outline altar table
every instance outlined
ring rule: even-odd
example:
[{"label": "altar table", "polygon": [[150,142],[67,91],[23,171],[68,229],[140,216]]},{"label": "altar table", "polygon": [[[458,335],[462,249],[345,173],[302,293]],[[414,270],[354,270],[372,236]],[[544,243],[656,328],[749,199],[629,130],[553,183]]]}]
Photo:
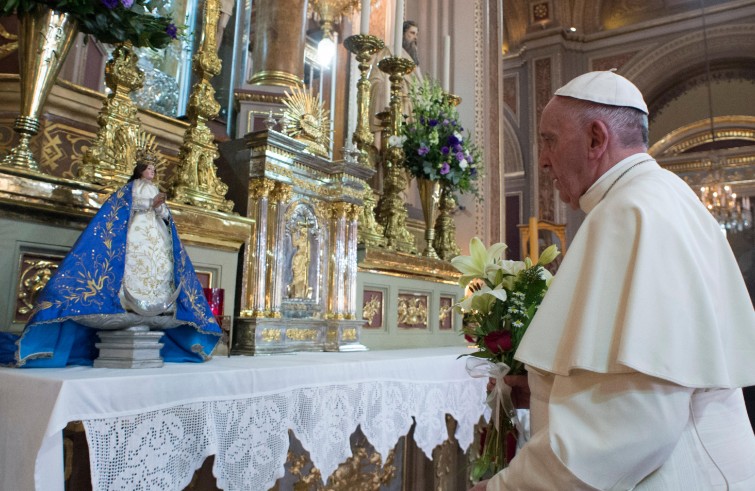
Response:
[{"label": "altar table", "polygon": [[93,489],[182,490],[188,485],[194,472],[210,454],[215,456],[213,473],[221,490],[268,490],[283,476],[291,428],[323,476],[328,476],[351,455],[349,437],[360,424],[364,435],[384,459],[416,420],[414,439],[429,458],[434,447],[447,439],[445,415],[450,414],[458,423],[455,435],[462,449],[468,448],[473,438],[473,428],[483,413],[486,379],[473,379],[465,372],[464,347],[336,353],[313,352],[271,356],[216,358],[202,364],[169,364],[157,369],[113,369],[81,367],[58,369],[28,369],[0,368],[0,477],[3,489],[53,491],[64,490],[62,431],[69,421],[83,421],[89,447]]}]

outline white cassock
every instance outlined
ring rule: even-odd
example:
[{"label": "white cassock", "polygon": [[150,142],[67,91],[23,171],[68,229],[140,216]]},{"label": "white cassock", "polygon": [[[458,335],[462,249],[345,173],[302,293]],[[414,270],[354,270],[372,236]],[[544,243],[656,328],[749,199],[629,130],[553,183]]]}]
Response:
[{"label": "white cassock", "polygon": [[624,159],[596,182],[579,201],[587,215],[515,357],[528,365],[531,392],[532,438],[505,469],[488,482],[487,490],[649,490],[668,491],[755,490],[755,441],[743,401],[741,387],[755,385],[755,313],[734,256],[720,228],[686,183],[661,167],[646,153]]},{"label": "white cassock", "polygon": [[137,299],[151,305],[164,303],[170,298],[175,289],[173,283],[173,262],[171,233],[163,219],[169,219],[169,212],[165,203],[153,209],[152,203],[159,190],[153,183],[144,179],[138,179],[133,183],[132,196],[132,214],[128,230],[124,278],[125,288]]}]

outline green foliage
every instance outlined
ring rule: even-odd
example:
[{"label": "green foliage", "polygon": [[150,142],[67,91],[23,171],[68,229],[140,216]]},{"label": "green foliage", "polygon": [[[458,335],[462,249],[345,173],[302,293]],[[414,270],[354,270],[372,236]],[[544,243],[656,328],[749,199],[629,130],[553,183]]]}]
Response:
[{"label": "green foliage", "polygon": [[0,15],[10,15],[15,14],[22,16],[30,13],[40,6],[47,7],[69,14],[78,21],[78,27],[80,31],[108,44],[116,44],[129,41],[135,47],[147,47],[155,49],[162,49],[169,45],[176,37],[178,29],[169,16],[157,14],[162,5],[150,0],[0,0]]},{"label": "green foliage", "polygon": [[413,83],[408,91],[413,111],[412,120],[402,124],[403,146],[405,154],[405,165],[413,176],[441,182],[449,186],[453,191],[477,193],[476,182],[481,176],[483,168],[481,152],[461,125],[458,111],[436,81],[429,79]]}]

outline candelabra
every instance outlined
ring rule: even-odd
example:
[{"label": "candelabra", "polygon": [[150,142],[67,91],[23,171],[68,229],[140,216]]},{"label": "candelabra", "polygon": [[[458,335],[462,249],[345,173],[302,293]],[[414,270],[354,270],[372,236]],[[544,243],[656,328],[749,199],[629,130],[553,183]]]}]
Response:
[{"label": "candelabra", "polygon": [[[357,83],[357,125],[351,140],[358,149],[358,161],[360,165],[369,166],[369,150],[374,142],[374,137],[370,129],[370,90],[371,84],[368,77],[372,55],[384,47],[384,42],[375,36],[362,34],[350,36],[344,40],[344,46],[357,57],[360,78]],[[373,195],[373,191],[370,186],[366,186],[364,197],[364,205],[359,221],[359,242],[368,246],[381,246],[384,242],[383,237],[384,229],[376,222],[374,214],[375,202]]]},{"label": "candelabra", "polygon": [[386,57],[378,63],[379,69],[389,75],[391,95],[390,102],[390,124],[387,148],[384,148],[384,158],[387,171],[384,183],[384,194],[378,205],[378,220],[384,227],[384,235],[387,247],[401,252],[416,253],[414,239],[406,227],[407,212],[402,193],[408,185],[408,180],[402,164],[405,158],[400,132],[403,116],[401,92],[403,77],[413,71],[415,64],[410,60],[399,57]]}]

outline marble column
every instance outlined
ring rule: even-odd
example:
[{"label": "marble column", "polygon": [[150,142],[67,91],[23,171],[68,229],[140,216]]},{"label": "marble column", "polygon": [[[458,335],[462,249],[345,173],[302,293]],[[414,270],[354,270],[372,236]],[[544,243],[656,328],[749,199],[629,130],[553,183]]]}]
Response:
[{"label": "marble column", "polygon": [[305,38],[306,34],[307,10],[307,0],[255,0],[256,25],[254,27],[254,34],[252,60],[252,74],[248,83],[258,85],[296,86],[303,83]]}]

